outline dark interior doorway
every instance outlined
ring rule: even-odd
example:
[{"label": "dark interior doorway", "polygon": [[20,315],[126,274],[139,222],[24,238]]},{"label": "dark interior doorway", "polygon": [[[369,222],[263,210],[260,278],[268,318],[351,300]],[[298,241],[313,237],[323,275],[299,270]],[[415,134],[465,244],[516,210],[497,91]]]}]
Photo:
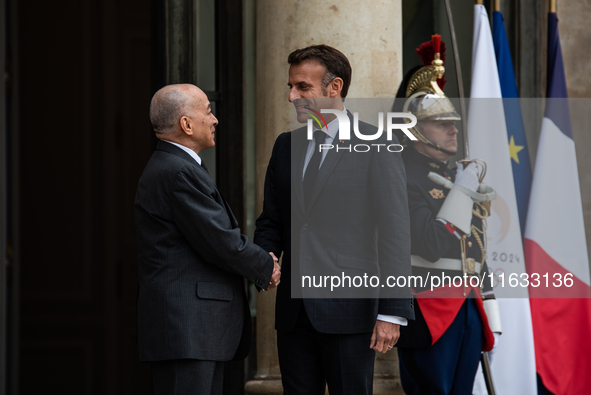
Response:
[{"label": "dark interior doorway", "polygon": [[12,20],[15,25],[15,119],[12,130],[18,149],[15,163],[18,169],[18,200],[14,203],[19,251],[20,314],[19,394],[150,394],[149,367],[137,363],[135,333],[135,302],[137,285],[135,239],[132,208],[137,180],[152,150],[152,135],[147,113],[151,92],[150,2],[135,0],[106,1],[96,0],[66,0],[60,3],[33,0],[26,2],[12,2]]}]

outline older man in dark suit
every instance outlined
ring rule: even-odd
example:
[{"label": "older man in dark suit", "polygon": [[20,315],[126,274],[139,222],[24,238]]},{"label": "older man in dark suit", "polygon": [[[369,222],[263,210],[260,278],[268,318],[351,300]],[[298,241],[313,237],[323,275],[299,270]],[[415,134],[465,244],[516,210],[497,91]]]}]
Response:
[{"label": "older man in dark suit", "polygon": [[274,259],[264,250],[253,244],[241,233],[236,220],[198,154],[202,150],[214,146],[215,127],[218,122],[204,93],[192,84],[165,86],[154,95],[150,108],[150,117],[156,135],[160,140],[139,181],[135,203],[135,215],[139,257],[138,328],[139,361],[151,361],[155,394],[222,394],[223,361],[242,359],[249,353],[251,340],[250,315],[242,278],[250,279],[259,289],[271,289],[279,284],[280,271],[274,268]]},{"label": "older man in dark suit", "polygon": [[[387,276],[404,276],[410,274],[410,234],[404,166],[399,154],[388,151],[357,153],[345,146],[362,142],[357,136],[345,142],[338,120],[334,115],[323,114],[327,125],[315,132],[314,140],[308,140],[306,128],[282,134],[277,138],[266,174],[263,212],[256,222],[255,243],[278,256],[283,253],[283,281],[277,292],[275,323],[284,394],[324,394],[327,383],[331,395],[346,394],[372,394],[375,351],[385,353],[397,343],[399,327],[414,317],[410,289],[393,290],[384,288],[368,289],[354,297],[320,298],[321,290],[300,289],[300,276],[308,274],[367,274],[379,276],[384,284]],[[323,109],[344,110],[344,102],[351,79],[351,66],[343,53],[326,45],[317,45],[295,51],[289,55],[289,101],[296,107],[298,122],[306,123],[310,115]],[[360,123],[359,128],[363,134],[375,134],[376,128]],[[329,150],[320,150],[320,144],[334,147]],[[351,127],[354,123],[351,114],[347,112]],[[292,297],[300,293],[304,298]]]}]

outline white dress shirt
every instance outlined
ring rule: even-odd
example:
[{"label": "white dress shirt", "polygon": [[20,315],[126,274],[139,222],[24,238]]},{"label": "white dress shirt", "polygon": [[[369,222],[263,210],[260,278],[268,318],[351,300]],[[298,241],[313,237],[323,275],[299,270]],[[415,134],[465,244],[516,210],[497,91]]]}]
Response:
[{"label": "white dress shirt", "polygon": [[202,161],[200,157],[196,152],[189,148],[177,143],[166,140],[161,140],[176,146],[187,152],[200,166]]}]

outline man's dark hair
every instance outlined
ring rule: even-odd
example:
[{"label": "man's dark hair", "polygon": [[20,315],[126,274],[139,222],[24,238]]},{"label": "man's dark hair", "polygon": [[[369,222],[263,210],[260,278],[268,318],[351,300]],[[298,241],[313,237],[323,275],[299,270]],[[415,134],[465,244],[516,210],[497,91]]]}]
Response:
[{"label": "man's dark hair", "polygon": [[324,66],[326,70],[322,82],[322,86],[326,95],[325,90],[328,85],[333,79],[338,77],[343,80],[343,87],[341,93],[342,98],[346,98],[351,81],[352,69],[347,57],[343,53],[336,49],[326,45],[323,44],[319,45],[315,45],[293,51],[288,57],[288,63],[291,65],[297,65],[306,60],[312,60],[317,62]]}]

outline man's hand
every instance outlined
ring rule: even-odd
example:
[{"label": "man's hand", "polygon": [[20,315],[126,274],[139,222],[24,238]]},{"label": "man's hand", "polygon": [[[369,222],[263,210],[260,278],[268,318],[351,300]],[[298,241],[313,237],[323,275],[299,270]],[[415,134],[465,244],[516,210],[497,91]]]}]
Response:
[{"label": "man's hand", "polygon": [[391,349],[396,343],[400,335],[400,325],[378,320],[377,320],[375,325],[371,339],[370,348],[374,349],[375,351],[385,353]]},{"label": "man's hand", "polygon": [[274,263],[274,268],[273,272],[269,286],[266,290],[271,290],[275,288],[279,285],[280,281],[281,273],[281,268],[278,263],[278,258],[274,255],[273,251],[268,253],[272,256]]}]

